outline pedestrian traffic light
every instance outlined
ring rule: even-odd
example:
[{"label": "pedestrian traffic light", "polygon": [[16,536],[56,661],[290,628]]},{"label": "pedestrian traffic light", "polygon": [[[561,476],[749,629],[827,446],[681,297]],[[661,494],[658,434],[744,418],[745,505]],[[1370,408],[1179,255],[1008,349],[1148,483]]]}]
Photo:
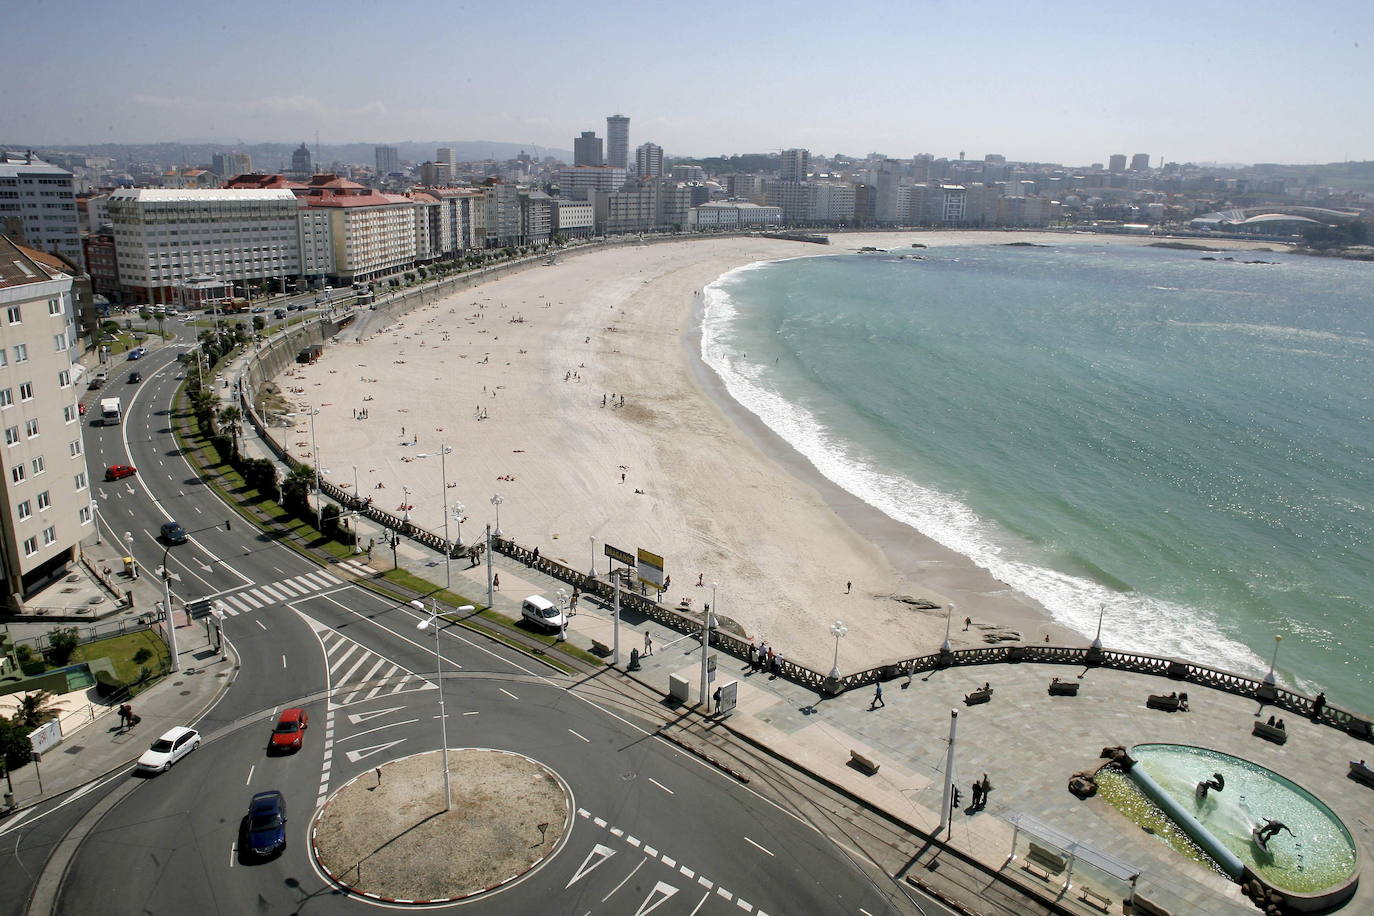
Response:
[{"label": "pedestrian traffic light", "polygon": [[961,800],[961,790],[957,787],[951,787],[952,798],[951,801],[951,807],[955,809],[959,807]]}]

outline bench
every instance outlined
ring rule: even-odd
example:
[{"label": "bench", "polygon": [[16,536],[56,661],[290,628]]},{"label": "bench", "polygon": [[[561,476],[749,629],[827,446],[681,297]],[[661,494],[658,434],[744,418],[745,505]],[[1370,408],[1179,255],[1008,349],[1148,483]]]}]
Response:
[{"label": "bench", "polygon": [[965,696],[964,701],[968,706],[989,702],[993,693],[993,689],[989,687],[975,690]]},{"label": "bench", "polygon": [[1080,685],[1079,681],[1062,681],[1055,677],[1050,683],[1048,687],[1048,691],[1049,695],[1072,696],[1077,696]]},{"label": "bench", "polygon": [[1374,787],[1374,769],[1367,765],[1362,761],[1349,761],[1349,777],[1367,785]]},{"label": "bench", "polygon": [[856,751],[851,749],[850,754],[850,765],[871,775],[877,774],[881,765],[874,761],[870,758]]},{"label": "bench", "polygon": [[1149,695],[1146,704],[1147,708],[1173,712],[1187,710],[1186,699],[1182,696]]},{"label": "bench", "polygon": [[1285,744],[1288,739],[1288,734],[1285,728],[1270,725],[1265,722],[1255,721],[1252,728],[1252,734],[1268,740],[1280,745]]},{"label": "bench", "polygon": [[1087,904],[1105,912],[1110,912],[1112,902],[1110,898],[1092,889],[1085,886],[1078,886],[1078,899]]},{"label": "bench", "polygon": [[1055,875],[1062,873],[1067,866],[1067,859],[1062,855],[1031,841],[1027,859],[1047,871]]},{"label": "bench", "polygon": [[604,643],[599,640],[593,639],[592,644],[592,653],[604,658],[612,653],[612,649]]}]

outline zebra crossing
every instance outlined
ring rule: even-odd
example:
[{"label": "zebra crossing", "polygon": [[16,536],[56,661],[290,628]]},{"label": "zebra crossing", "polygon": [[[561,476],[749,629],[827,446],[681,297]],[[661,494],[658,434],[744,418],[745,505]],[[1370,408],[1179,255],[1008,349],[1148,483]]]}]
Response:
[{"label": "zebra crossing", "polygon": [[407,691],[435,688],[433,683],[308,616],[297,611],[313,631],[323,647],[325,655],[331,707],[338,707]]},{"label": "zebra crossing", "polygon": [[344,580],[324,571],[317,571],[270,583],[266,583],[230,594],[223,594],[215,598],[215,607],[223,616],[230,617],[257,610],[270,605],[277,605],[345,584]]}]

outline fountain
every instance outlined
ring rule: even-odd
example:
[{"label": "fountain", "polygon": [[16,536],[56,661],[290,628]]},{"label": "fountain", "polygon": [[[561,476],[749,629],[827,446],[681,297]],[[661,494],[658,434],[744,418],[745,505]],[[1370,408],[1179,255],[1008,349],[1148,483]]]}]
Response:
[{"label": "fountain", "polygon": [[1283,896],[1291,907],[1302,910],[1330,907],[1353,894],[1357,881],[1357,848],[1349,831],[1325,804],[1292,781],[1250,761],[1200,747],[1165,744],[1141,744],[1130,749],[1130,779],[1225,873],[1240,883],[1256,879]]}]

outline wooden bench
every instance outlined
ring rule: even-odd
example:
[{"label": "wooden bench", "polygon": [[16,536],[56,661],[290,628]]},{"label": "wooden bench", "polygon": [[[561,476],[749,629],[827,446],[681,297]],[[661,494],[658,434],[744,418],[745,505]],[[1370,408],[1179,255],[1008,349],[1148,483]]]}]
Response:
[{"label": "wooden bench", "polygon": [[1354,779],[1369,786],[1374,787],[1374,769],[1360,761],[1349,761],[1349,776]]},{"label": "wooden bench", "polygon": [[1186,702],[1182,696],[1149,695],[1146,704],[1147,708],[1156,709],[1169,712],[1186,711]]},{"label": "wooden bench", "polygon": [[1033,842],[1029,844],[1028,860],[1052,874],[1057,875],[1061,874],[1067,867],[1067,859],[1062,855]]},{"label": "wooden bench", "polygon": [[1075,681],[1062,681],[1056,678],[1049,683],[1048,690],[1049,695],[1072,696],[1077,696],[1081,682]]},{"label": "wooden bench", "polygon": [[874,761],[870,758],[856,751],[851,749],[850,754],[850,764],[855,767],[871,775],[877,774],[881,765]]},{"label": "wooden bench", "polygon": [[1255,721],[1252,728],[1252,734],[1280,745],[1285,744],[1288,739],[1288,734],[1285,728],[1270,725],[1265,722]]},{"label": "wooden bench", "polygon": [[993,689],[989,687],[975,690],[965,696],[964,701],[968,706],[989,702],[993,693]]},{"label": "wooden bench", "polygon": [[1087,904],[1105,912],[1111,912],[1112,899],[1086,886],[1078,886],[1078,899]]}]

